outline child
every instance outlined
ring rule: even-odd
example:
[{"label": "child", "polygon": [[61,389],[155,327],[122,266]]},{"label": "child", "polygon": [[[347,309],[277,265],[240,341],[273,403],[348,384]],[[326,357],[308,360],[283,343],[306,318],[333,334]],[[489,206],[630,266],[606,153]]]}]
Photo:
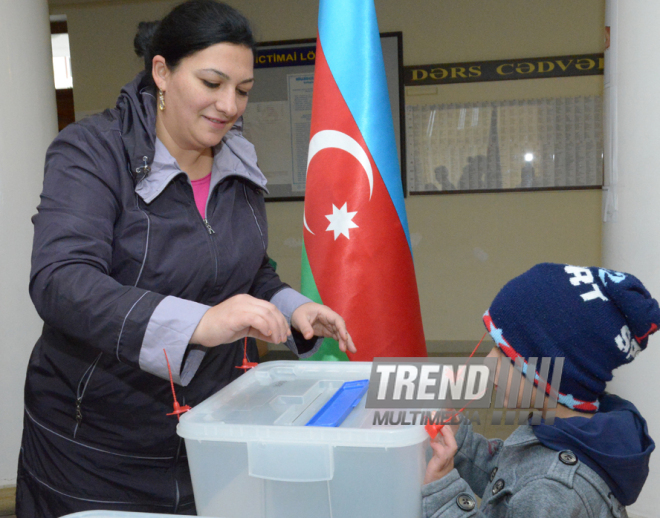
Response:
[{"label": "child", "polygon": [[[615,367],[632,361],[639,351],[646,349],[648,337],[660,327],[660,308],[639,280],[630,275],[597,268],[585,268],[547,263],[538,265],[505,285],[484,316],[484,322],[496,345],[490,355],[508,361],[520,357],[565,357],[559,392],[554,425],[521,426],[505,441],[489,440],[473,432],[470,424],[464,420],[455,436],[449,426],[445,426],[432,445],[435,454],[428,464],[423,492],[424,517],[500,517],[504,518],[575,517],[627,517],[624,506],[635,503],[648,474],[649,456],[656,446],[648,434],[646,422],[632,403],[604,391]],[[482,496],[481,506],[477,509],[475,494]]]}]

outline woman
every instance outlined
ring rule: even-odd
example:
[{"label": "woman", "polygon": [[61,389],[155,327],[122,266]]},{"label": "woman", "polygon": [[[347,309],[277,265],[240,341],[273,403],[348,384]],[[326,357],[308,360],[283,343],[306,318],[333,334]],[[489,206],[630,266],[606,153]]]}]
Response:
[{"label": "woman", "polygon": [[[287,345],[300,356],[312,355],[319,341],[313,335],[335,337],[343,350],[356,351],[342,319],[329,308],[313,303],[281,282],[266,256],[267,230],[263,196],[266,180],[258,168],[253,146],[241,136],[241,119],[253,81],[253,37],[246,18],[229,6],[209,0],[192,0],[177,7],[158,24],[141,24],[135,48],[145,58],[146,70],[123,89],[115,108],[64,129],[49,148],[41,203],[36,216],[30,292],[45,325],[29,362],[25,392],[25,420],[17,483],[17,516],[52,517],[89,509],[195,514],[192,490],[183,444],[175,435],[176,418],[165,416],[172,408],[165,348],[180,398],[193,407],[237,377],[243,355],[242,338],[248,336]],[[256,347],[251,343],[249,358],[256,358]]]}]

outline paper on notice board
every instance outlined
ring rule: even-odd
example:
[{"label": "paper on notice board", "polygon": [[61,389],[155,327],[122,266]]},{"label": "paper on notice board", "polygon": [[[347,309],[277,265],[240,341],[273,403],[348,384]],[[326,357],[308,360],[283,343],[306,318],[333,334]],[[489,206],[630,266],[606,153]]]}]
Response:
[{"label": "paper on notice board", "polygon": [[292,158],[290,150],[291,128],[289,105],[288,101],[275,101],[271,102],[258,102],[248,103],[244,116],[244,136],[255,145],[259,166],[271,185],[291,184]]},{"label": "paper on notice board", "polygon": [[291,126],[290,130],[293,162],[293,177],[291,183],[293,192],[304,192],[305,188],[307,161],[310,137],[312,104],[314,73],[292,74],[287,76],[288,82],[288,92]]}]

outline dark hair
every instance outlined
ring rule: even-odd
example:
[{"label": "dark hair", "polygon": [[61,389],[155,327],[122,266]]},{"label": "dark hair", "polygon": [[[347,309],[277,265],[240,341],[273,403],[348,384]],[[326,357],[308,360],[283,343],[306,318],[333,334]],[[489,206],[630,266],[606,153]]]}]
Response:
[{"label": "dark hair", "polygon": [[140,22],[134,41],[134,47],[137,55],[144,58],[147,81],[153,86],[152,69],[153,56],[159,55],[164,57],[168,68],[175,69],[182,59],[217,43],[229,43],[246,46],[254,52],[256,44],[249,22],[241,13],[229,5],[213,0],[189,0],[177,6],[160,21],[148,22]]}]

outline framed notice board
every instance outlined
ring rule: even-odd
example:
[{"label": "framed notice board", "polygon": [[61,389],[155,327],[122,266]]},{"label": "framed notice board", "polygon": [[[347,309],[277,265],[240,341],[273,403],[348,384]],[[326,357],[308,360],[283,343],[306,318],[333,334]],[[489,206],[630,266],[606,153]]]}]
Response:
[{"label": "framed notice board", "polygon": [[586,189],[601,189],[603,182],[604,147],[602,81],[604,62],[602,53],[492,61],[404,66],[404,81],[409,102],[406,108],[407,185],[411,194],[451,194],[465,192]]},{"label": "framed notice board", "polygon": [[[304,200],[307,158],[310,132],[316,39],[305,39],[263,43],[258,46],[255,56],[255,84],[250,93],[250,100],[244,115],[244,133],[247,139],[255,145],[260,167],[268,180],[266,200],[273,201]],[[405,149],[402,32],[380,34],[397,147],[405,190]]]},{"label": "framed notice board", "polygon": [[411,194],[429,194],[513,190],[541,190],[601,188],[603,181],[603,101],[601,96],[579,96],[571,97],[443,104],[407,107],[408,184]]}]

